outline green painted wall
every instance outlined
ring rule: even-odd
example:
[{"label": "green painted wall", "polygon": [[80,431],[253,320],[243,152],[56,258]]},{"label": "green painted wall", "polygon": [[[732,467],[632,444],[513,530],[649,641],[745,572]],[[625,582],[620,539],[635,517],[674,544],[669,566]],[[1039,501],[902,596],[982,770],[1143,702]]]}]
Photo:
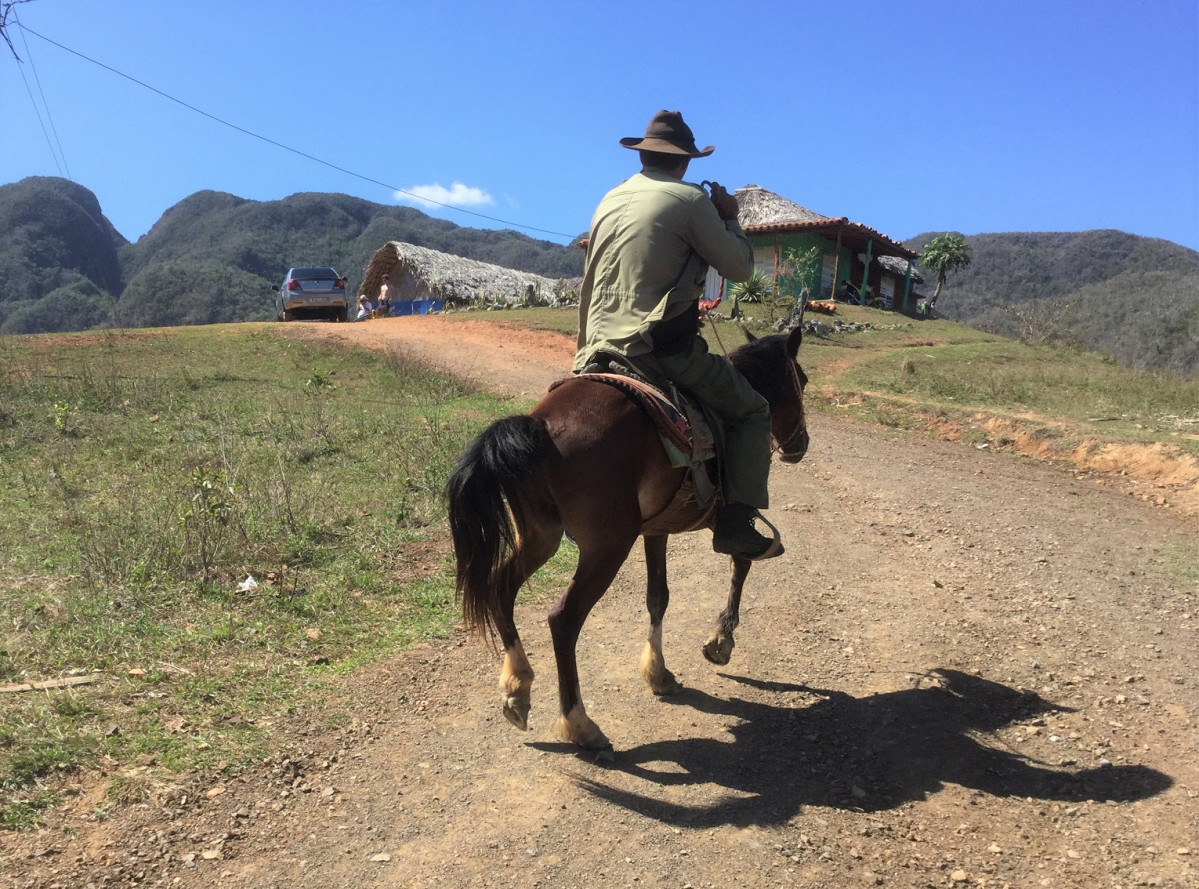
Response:
[{"label": "green painted wall", "polygon": [[[777,236],[778,254],[781,263],[788,250],[794,249],[801,254],[813,247],[818,247],[822,254],[834,255],[837,251],[836,243],[821,236],[805,232],[783,233]],[[754,249],[756,262],[769,257],[769,262],[758,265],[764,273],[773,274],[776,236],[772,234],[748,237]],[[848,278],[852,257],[848,247],[842,246],[837,280],[834,284],[834,291]],[[813,279],[807,283],[812,294],[819,298],[820,270],[817,266]]]}]

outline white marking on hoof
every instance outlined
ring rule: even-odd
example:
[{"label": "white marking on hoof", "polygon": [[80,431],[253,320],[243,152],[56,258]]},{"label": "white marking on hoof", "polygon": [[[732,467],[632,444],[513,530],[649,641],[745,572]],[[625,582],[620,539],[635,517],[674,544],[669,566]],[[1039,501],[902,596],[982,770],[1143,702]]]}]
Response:
[{"label": "white marking on hoof", "polygon": [[609,740],[593,721],[588,717],[581,703],[575,706],[569,713],[559,718],[557,725],[558,735],[565,741],[584,749],[601,751],[606,749],[611,750],[612,746]]},{"label": "white marking on hoof", "polygon": [[521,643],[517,642],[505,652],[504,659],[499,681],[499,687],[504,701],[503,712],[506,719],[523,732],[528,729],[528,717],[531,707],[531,686],[534,678],[534,674]]},{"label": "white marking on hoof", "polygon": [[641,675],[654,694],[661,695],[670,695],[679,693],[683,688],[665,664],[661,646],[661,627],[651,628],[650,636],[643,649],[639,667]]}]

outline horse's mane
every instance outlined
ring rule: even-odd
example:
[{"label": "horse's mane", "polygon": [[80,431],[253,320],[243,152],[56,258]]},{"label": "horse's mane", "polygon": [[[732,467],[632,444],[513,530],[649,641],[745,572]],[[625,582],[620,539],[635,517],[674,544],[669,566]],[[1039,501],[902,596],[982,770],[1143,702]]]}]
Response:
[{"label": "horse's mane", "polygon": [[[778,334],[752,340],[736,349],[729,355],[729,359],[759,393],[764,396],[771,405],[776,405],[783,401],[791,384],[785,370],[786,362],[791,360],[787,353],[787,334]],[[807,384],[807,378],[802,368],[797,368],[801,384]]]}]

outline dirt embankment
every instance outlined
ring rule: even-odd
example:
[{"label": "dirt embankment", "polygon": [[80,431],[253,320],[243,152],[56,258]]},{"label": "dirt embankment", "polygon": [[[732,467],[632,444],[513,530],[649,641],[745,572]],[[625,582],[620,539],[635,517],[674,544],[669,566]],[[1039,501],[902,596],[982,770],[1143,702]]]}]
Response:
[{"label": "dirt embankment", "polygon": [[[278,727],[288,753],[235,775],[192,776],[150,801],[96,816],[104,776],[78,779],[43,831],[3,837],[1,884],[25,887],[143,885],[216,887],[445,886],[802,886],[1182,887],[1199,885],[1199,645],[1199,562],[1195,520],[1069,472],[968,445],[885,431],[822,415],[812,417],[812,447],[802,464],[773,467],[771,515],[787,541],[787,554],[752,571],[731,665],[713,669],[699,649],[724,601],[728,566],[701,532],[671,540],[671,604],[665,624],[665,656],[686,689],[675,698],[657,699],[642,686],[635,667],[646,628],[643,567],[632,558],[587,623],[578,650],[587,709],[617,746],[617,762],[604,766],[564,748],[553,736],[556,684],[543,607],[522,606],[518,616],[537,677],[530,733],[519,734],[503,719],[495,683],[499,664],[485,646],[460,638],[417,649],[344,680],[358,717],[335,731],[315,712]],[[504,331],[485,324],[412,317],[358,325],[291,325],[285,335],[338,337],[370,347],[399,347],[506,392],[534,395],[569,365],[570,343],[558,335]]]}]

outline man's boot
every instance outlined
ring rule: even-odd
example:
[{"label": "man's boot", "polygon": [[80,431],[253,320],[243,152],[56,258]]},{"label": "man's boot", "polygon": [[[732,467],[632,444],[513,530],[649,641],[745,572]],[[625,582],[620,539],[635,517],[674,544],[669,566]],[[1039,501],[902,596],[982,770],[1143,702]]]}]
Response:
[{"label": "man's boot", "polygon": [[760,517],[757,510],[745,504],[733,503],[725,506],[718,512],[713,541],[714,552],[744,557],[754,561],[781,555],[785,550],[777,535],[773,538],[767,537],[758,532],[754,525],[755,518]]}]

